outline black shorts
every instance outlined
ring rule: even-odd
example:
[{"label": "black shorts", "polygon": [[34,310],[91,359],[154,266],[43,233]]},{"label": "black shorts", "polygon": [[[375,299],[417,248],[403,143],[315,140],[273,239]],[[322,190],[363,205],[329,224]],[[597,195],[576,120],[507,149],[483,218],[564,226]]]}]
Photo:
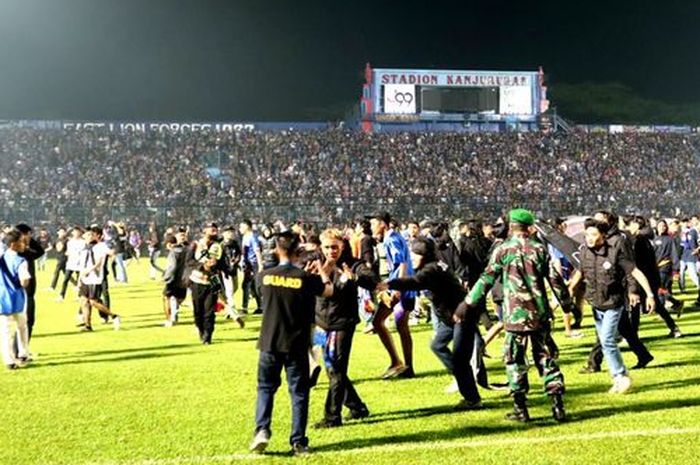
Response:
[{"label": "black shorts", "polygon": [[176,299],[185,300],[187,293],[187,289],[182,287],[171,285],[173,284],[166,284],[163,294],[166,297],[175,297]]},{"label": "black shorts", "polygon": [[97,285],[89,285],[81,283],[79,291],[79,295],[88,299],[101,302],[101,298],[103,290],[103,286],[101,284]]}]

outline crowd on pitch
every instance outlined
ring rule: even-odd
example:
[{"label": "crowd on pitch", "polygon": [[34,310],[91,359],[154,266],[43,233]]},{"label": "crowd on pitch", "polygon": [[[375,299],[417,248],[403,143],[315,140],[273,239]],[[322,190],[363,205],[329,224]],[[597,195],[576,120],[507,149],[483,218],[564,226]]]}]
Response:
[{"label": "crowd on pitch", "polygon": [[[480,389],[508,389],[514,401],[508,420],[528,421],[528,358],[532,359],[543,379],[544,392],[551,397],[553,419],[566,421],[564,376],[557,363],[559,352],[552,333],[555,308],[561,307],[566,337],[579,338],[584,300],[591,305],[598,339],[581,373],[599,372],[605,359],[612,381],[611,394],[622,394],[632,389],[632,379],[618,349],[618,336],[623,337],[638,359],[634,369],[642,369],[654,360],[638,333],[641,315],[653,313],[665,320],[671,338],[683,337],[671,313],[681,316],[684,304],[673,297],[673,275],[680,272],[679,286],[684,291],[686,272],[697,286],[698,219],[648,219],[632,215],[619,218],[603,210],[582,222],[583,240],[574,253],[560,242],[566,237],[567,221],[555,219],[550,234],[536,228],[533,213],[517,208],[491,225],[474,220],[460,222],[454,240],[446,222],[400,223],[386,211],[375,212],[342,229],[312,230],[297,222],[288,228],[280,222],[255,228],[250,220],[222,228],[208,221],[196,236],[185,227],[170,227],[163,233],[152,223],[143,243],[132,243],[126,225],[119,223],[58,230],[53,239],[44,228],[36,236],[27,224],[3,227],[3,248],[0,266],[0,332],[4,365],[13,371],[33,361],[29,346],[35,318],[36,265],[44,266],[45,251],[54,251],[57,259],[52,285],[63,302],[67,285],[74,284],[79,298],[79,331],[92,332],[92,310],[118,330],[122,319],[111,310],[108,275],[126,285],[128,259],[138,260],[143,244],[148,250],[152,279],[162,280],[164,327],[175,324],[189,293],[201,344],[212,344],[218,312],[244,326],[248,313],[262,313],[254,439],[250,448],[261,453],[270,441],[273,398],[285,368],[294,410],[290,444],[294,453],[308,454],[307,420],[310,390],[324,365],[330,381],[322,420],[313,426],[330,429],[371,415],[348,375],[350,356],[357,325],[363,323],[362,333],[378,335],[390,362],[381,379],[414,378],[416,373],[410,327],[425,318],[433,325],[432,350],[455,380],[445,391],[462,394],[456,410],[483,409]],[[504,360],[507,384],[490,383],[482,359],[487,345],[504,331]],[[398,333],[400,352],[385,322],[392,315]],[[168,255],[165,270],[156,261],[163,247]],[[242,287],[242,306],[235,305],[234,294]],[[487,295],[493,300],[495,316],[486,309]],[[343,406],[350,412],[342,418]]]}]

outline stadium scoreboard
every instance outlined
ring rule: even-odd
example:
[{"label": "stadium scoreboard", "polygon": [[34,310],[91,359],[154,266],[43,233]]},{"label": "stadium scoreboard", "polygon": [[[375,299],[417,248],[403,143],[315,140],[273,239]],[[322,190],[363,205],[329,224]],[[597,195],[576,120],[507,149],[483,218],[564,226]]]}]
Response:
[{"label": "stadium scoreboard", "polygon": [[539,115],[547,110],[546,89],[543,84],[544,76],[541,68],[537,71],[487,71],[404,69],[373,69],[368,64],[365,70],[365,82],[360,104],[363,126],[371,129],[372,123],[413,123],[452,124],[457,121],[506,122],[536,122]]}]

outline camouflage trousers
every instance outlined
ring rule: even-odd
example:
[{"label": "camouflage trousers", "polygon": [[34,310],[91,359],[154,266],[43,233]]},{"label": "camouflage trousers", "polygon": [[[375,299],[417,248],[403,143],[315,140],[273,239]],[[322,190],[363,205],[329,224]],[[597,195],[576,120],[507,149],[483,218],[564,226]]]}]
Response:
[{"label": "camouflage trousers", "polygon": [[527,350],[529,344],[535,365],[544,382],[544,392],[550,395],[563,394],[565,389],[564,378],[555,360],[547,341],[549,335],[549,331],[537,331],[533,332],[506,332],[504,348],[504,359],[508,384],[512,395],[517,394],[525,394],[529,391]]}]

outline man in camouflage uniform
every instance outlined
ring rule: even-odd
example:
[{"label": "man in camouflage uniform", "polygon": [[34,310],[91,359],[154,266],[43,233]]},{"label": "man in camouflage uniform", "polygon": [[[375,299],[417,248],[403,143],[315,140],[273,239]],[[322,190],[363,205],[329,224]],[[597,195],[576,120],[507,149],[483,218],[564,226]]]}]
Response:
[{"label": "man in camouflage uniform", "polygon": [[468,307],[476,307],[498,280],[503,283],[503,320],[506,332],[504,352],[504,359],[509,387],[514,400],[514,410],[505,417],[510,420],[526,422],[529,418],[526,402],[526,395],[529,389],[527,372],[528,368],[526,351],[529,340],[534,361],[539,373],[544,379],[544,390],[552,399],[552,411],[554,419],[560,422],[566,420],[562,397],[564,390],[564,378],[546,342],[550,332],[552,315],[545,287],[545,280],[548,279],[566,312],[571,311],[572,303],[563,279],[550,264],[546,247],[530,237],[529,228],[534,224],[534,216],[528,210],[516,209],[510,212],[510,237],[493,251],[490,261],[457,313],[456,319],[463,319]]}]

